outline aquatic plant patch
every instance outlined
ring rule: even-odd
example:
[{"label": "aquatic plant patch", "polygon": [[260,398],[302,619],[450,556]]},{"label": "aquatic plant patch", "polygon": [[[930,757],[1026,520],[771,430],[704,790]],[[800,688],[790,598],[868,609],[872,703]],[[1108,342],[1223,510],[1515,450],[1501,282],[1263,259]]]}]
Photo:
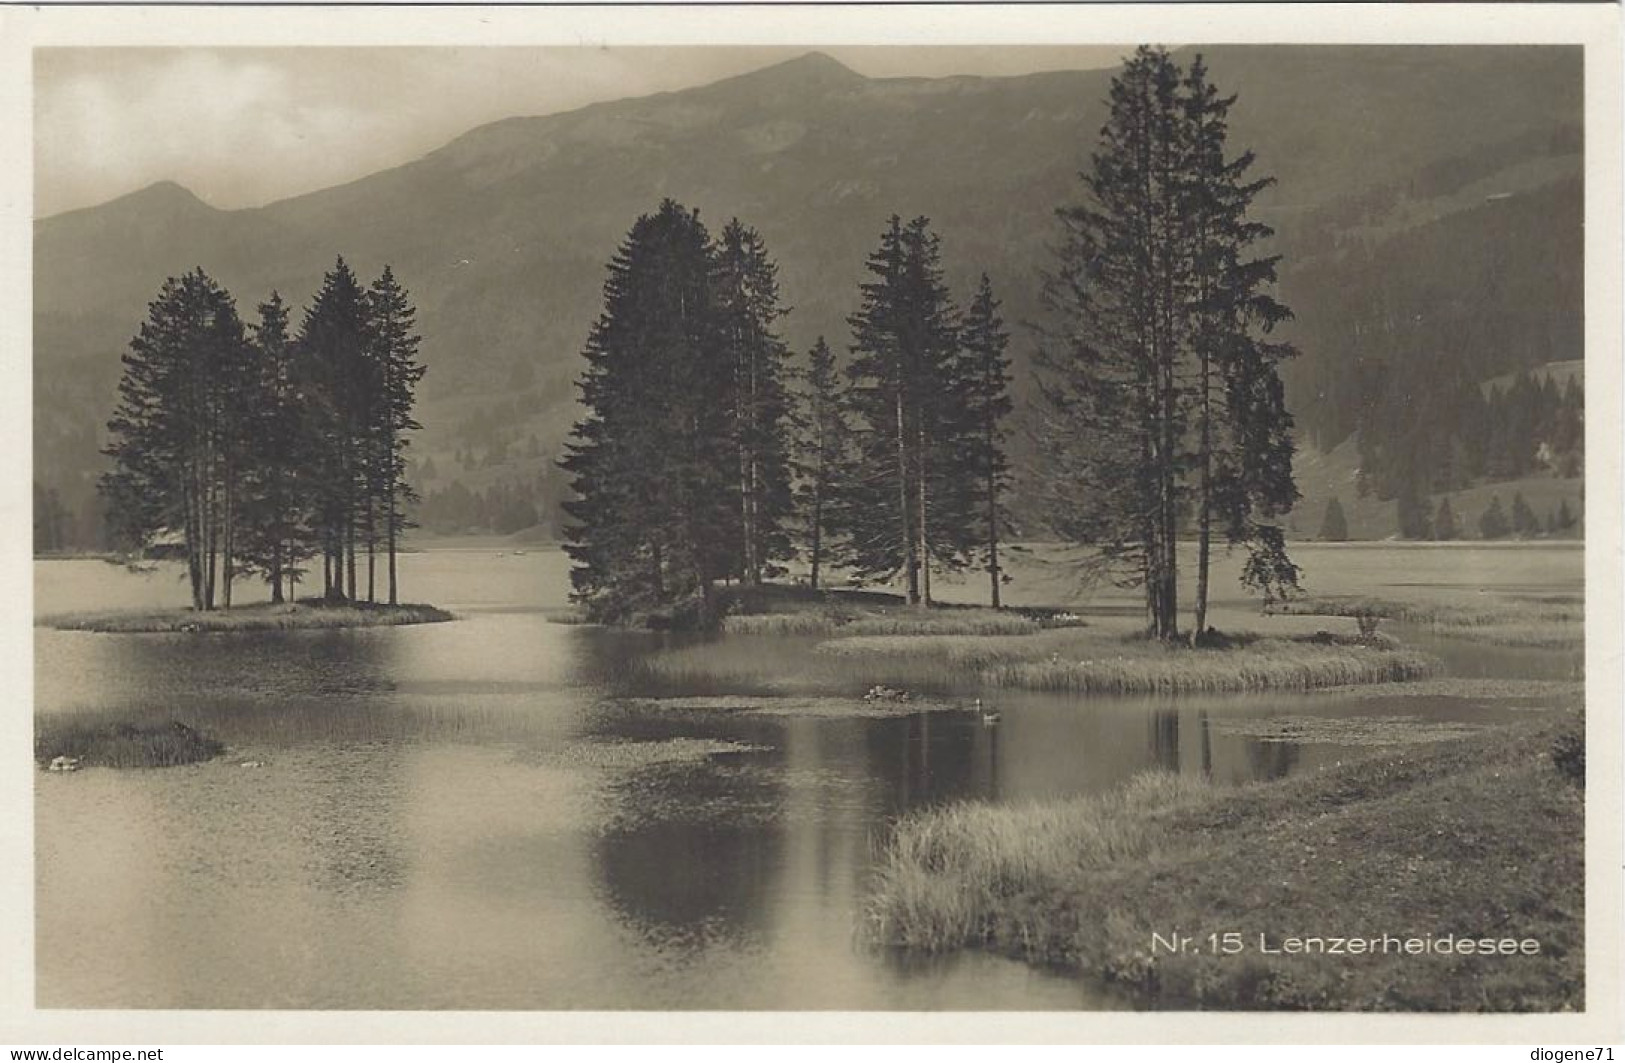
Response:
[{"label": "aquatic plant patch", "polygon": [[36,719],[35,758],[42,768],[61,763],[77,767],[148,768],[170,767],[208,760],[222,753],[225,748],[223,744],[178,721],[143,723],[69,719]]}]

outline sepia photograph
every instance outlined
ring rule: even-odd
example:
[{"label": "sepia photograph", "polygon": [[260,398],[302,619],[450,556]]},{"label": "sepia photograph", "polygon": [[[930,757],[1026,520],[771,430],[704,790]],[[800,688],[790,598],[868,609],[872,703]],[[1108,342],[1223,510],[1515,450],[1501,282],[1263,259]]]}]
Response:
[{"label": "sepia photograph", "polygon": [[1055,1013],[1075,1040],[1120,1014],[1173,1013],[1194,1023],[1262,1012],[1589,1019],[1618,1036],[1619,672],[1617,556],[1619,523],[1618,164],[1617,55],[1580,30],[1345,40],[1328,23],[1295,41],[1148,10],[1026,35],[906,31],[908,8],[822,35],[744,8],[745,36],[679,10],[591,33],[598,11],[504,11],[534,33],[389,36],[355,11],[329,41],[223,23],[219,34],[129,33],[34,32],[20,48],[30,151],[7,164],[23,198],[26,282],[8,301],[7,364],[25,419],[9,425],[33,527],[14,642],[33,771],[16,785],[24,1009],[35,1017],[199,1012],[806,1013],[827,1038],[839,1013]]}]

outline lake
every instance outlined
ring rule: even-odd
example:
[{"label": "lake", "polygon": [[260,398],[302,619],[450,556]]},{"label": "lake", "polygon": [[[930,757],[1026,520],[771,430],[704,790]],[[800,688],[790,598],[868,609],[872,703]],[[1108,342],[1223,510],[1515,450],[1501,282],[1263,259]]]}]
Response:
[{"label": "lake", "polygon": [[[912,809],[965,799],[1011,802],[1101,791],[1155,766],[1237,783],[1314,770],[1360,751],[1333,741],[1288,743],[1250,738],[1248,722],[1289,717],[1420,716],[1443,723],[1491,724],[1515,710],[1465,697],[1255,695],[1146,701],[998,692],[1001,722],[989,728],[970,710],[863,717],[721,713],[658,699],[745,694],[860,695],[867,685],[801,639],[736,635],[714,651],[754,662],[730,681],[649,671],[642,662],[687,644],[682,638],[552,622],[568,593],[567,560],[554,549],[430,549],[401,558],[404,597],[453,609],[456,623],[387,629],[244,634],[111,635],[36,629],[36,712],[183,721],[229,745],[223,758],[171,769],[36,774],[37,1000],[38,1007],[373,1009],[1101,1009],[1127,1006],[1096,983],[974,952],[932,960],[869,949],[859,938],[867,880],[893,820]],[[1313,592],[1377,594],[1409,584],[1464,601],[1483,593],[1580,596],[1584,583],[1579,547],[1294,546]],[[174,569],[139,575],[97,560],[36,561],[37,613],[186,603]],[[1415,634],[1461,675],[1579,677],[1578,651],[1486,649]],[[1017,579],[1011,601],[1061,604],[1065,580]],[[980,691],[937,681],[929,693],[966,706]],[[1112,591],[1089,602],[1132,609],[1132,596]],[[973,601],[984,587],[971,579],[946,594]]]}]

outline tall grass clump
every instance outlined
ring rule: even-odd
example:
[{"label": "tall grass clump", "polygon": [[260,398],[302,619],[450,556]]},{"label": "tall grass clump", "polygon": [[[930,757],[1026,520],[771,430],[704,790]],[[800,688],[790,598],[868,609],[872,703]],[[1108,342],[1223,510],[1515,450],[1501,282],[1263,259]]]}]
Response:
[{"label": "tall grass clump", "polygon": [[1337,686],[1408,681],[1433,675],[1439,664],[1433,657],[1416,651],[1349,645],[1317,646],[1300,641],[1262,640],[1244,649],[1221,651],[1172,651],[1153,656],[1127,655],[1072,660],[1059,658],[992,663],[982,670],[981,677],[988,685],[1080,694],[1173,694],[1235,692],[1295,691]]},{"label": "tall grass clump", "polygon": [[733,634],[774,635],[810,635],[836,637],[953,635],[1006,635],[1035,633],[1043,627],[1039,619],[1015,613],[989,610],[947,610],[927,612],[887,612],[859,613],[851,610],[835,608],[792,612],[732,615],[723,620],[723,632]]},{"label": "tall grass clump", "polygon": [[225,751],[222,743],[203,735],[182,722],[136,723],[117,721],[69,719],[63,720],[36,721],[35,759],[43,767],[58,757],[67,757],[86,767],[137,768],[171,767],[210,759]]},{"label": "tall grass clump", "polygon": [[1321,687],[1414,680],[1433,674],[1439,662],[1425,654],[1370,640],[1325,639],[1314,636],[1298,639],[1252,639],[1221,649],[1172,648],[1155,642],[1061,629],[1028,636],[857,637],[829,641],[818,646],[819,653],[869,663],[926,659],[991,686],[1086,694],[1193,693],[1316,689]]},{"label": "tall grass clump", "polygon": [[1016,893],[1061,886],[1086,869],[1105,869],[1119,862],[1141,860],[1166,842],[1167,831],[1157,820],[1157,814],[1203,796],[1208,784],[1166,772],[1147,772],[1108,794],[1063,802],[1010,807],[963,803],[918,813],[900,822],[885,850],[865,915],[866,934],[875,943],[934,953],[987,942]]},{"label": "tall grass clump", "polygon": [[1281,613],[1387,619],[1429,629],[1436,634],[1498,645],[1559,648],[1582,642],[1585,613],[1583,601],[1500,599],[1466,605],[1438,602],[1410,602],[1371,597],[1309,597],[1291,600],[1274,607]]},{"label": "tall grass clump", "polygon": [[[1171,1009],[1422,1011],[1561,1011],[1585,1006],[1584,795],[1572,755],[1584,722],[1578,711],[1539,715],[1430,745],[1370,753],[1277,781],[1232,787],[1145,776],[1104,797],[1007,806],[959,806],[913,813],[896,826],[868,900],[862,929],[871,944],[936,952],[972,946],[1106,980],[1148,1004]],[[1340,933],[1424,938],[1471,933],[1534,939],[1541,949],[1511,965],[1459,954],[1269,952],[1287,936]],[[1241,954],[1216,954],[1205,937],[1216,925],[1246,943]],[[1157,945],[1151,935],[1197,934],[1197,952]]]}]

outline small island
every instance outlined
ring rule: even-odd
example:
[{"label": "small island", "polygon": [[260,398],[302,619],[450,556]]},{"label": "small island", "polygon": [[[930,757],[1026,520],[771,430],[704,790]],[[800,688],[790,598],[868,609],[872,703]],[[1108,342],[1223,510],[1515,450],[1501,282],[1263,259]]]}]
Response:
[{"label": "small island", "polygon": [[[408,434],[420,428],[412,413],[423,365],[419,362],[414,307],[389,266],[367,287],[339,256],[294,330],[289,307],[273,290],[251,324],[239,318],[234,297],[200,268],[165,281],[125,356],[118,405],[107,425],[113,466],[98,482],[110,528],[133,559],[181,562],[192,599],[190,609],[83,613],[48,617],[41,623],[60,629],[124,633],[252,631],[401,625],[451,620],[452,615],[431,605],[400,603],[397,558],[415,493],[406,479]],[[268,602],[234,606],[234,584],[256,577],[269,589]],[[320,558],[321,595],[297,598],[298,587],[312,581]]]},{"label": "small island", "polygon": [[428,604],[383,604],[310,599],[292,603],[260,603],[226,610],[198,611],[190,609],[124,610],[64,614],[43,618],[40,625],[60,630],[87,631],[109,633],[189,633],[266,631],[391,626],[443,622],[455,619],[452,613]]}]

